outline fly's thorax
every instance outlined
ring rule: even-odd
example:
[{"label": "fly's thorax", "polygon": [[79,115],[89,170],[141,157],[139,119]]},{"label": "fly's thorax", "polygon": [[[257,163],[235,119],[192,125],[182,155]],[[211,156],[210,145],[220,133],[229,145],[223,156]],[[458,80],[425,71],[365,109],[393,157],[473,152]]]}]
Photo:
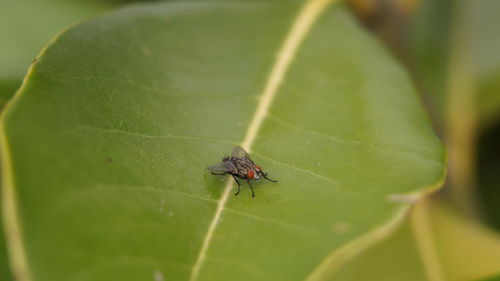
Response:
[{"label": "fly's thorax", "polygon": [[247,158],[231,157],[226,161],[231,163],[237,171],[236,174],[241,178],[258,179],[259,177],[258,172],[255,167],[255,166],[251,160]]}]

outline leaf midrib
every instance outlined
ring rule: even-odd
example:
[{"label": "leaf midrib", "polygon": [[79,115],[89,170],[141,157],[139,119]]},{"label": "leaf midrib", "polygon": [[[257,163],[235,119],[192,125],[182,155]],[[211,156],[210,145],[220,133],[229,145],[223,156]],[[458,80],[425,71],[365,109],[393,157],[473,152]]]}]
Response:
[{"label": "leaf midrib", "polygon": [[[290,66],[301,44],[311,28],[325,9],[336,0],[308,0],[300,10],[291,27],[279,51],[275,62],[272,67],[262,94],[260,96],[259,101],[241,146],[250,152],[255,139],[260,128],[268,113],[269,109],[286,73]],[[227,201],[234,182],[230,177],[225,186],[221,197],[218,202],[217,208],[213,218],[210,223],[199,253],[193,266],[189,280],[193,281],[197,280],[201,269],[204,263],[209,246],[218,223]]]}]

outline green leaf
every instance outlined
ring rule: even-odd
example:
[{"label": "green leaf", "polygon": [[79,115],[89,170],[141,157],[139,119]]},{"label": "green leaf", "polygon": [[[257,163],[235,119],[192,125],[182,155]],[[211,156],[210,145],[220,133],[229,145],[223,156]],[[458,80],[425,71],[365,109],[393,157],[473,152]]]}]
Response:
[{"label": "green leaf", "polygon": [[494,123],[500,121],[500,99],[498,93],[500,89],[500,54],[498,50],[500,47],[500,37],[496,28],[500,23],[496,10],[500,9],[500,2],[492,0],[484,0],[480,1],[464,1],[464,11],[462,16],[467,25],[466,35],[469,42],[470,53],[471,59],[475,62],[471,65],[474,67],[477,81],[477,90],[475,102],[477,106],[477,112],[481,127],[491,126]]},{"label": "green leaf", "polygon": [[452,27],[451,20],[457,1],[449,0],[436,1],[430,0],[421,0],[418,8],[410,21],[410,25],[406,31],[409,37],[408,42],[411,64],[415,79],[420,87],[423,98],[427,101],[426,105],[430,110],[434,124],[441,130],[445,128],[447,100],[446,100],[448,73],[450,45],[450,31]]},{"label": "green leaf", "polygon": [[334,275],[331,280],[348,281],[353,280],[363,280],[362,276],[369,276],[373,280],[397,281],[401,280],[416,281],[438,281],[442,280],[453,281],[495,280],[492,276],[500,276],[500,238],[499,234],[472,220],[466,218],[443,202],[435,200],[426,200],[418,203],[413,211],[411,220],[402,225],[400,229],[383,242],[371,248],[351,261]]},{"label": "green leaf", "polygon": [[12,273],[9,266],[8,256],[5,238],[3,223],[3,220],[0,216],[0,275],[2,278],[2,280],[8,281],[13,279]]},{"label": "green leaf", "polygon": [[[361,29],[343,7],[330,1],[313,0],[306,2],[175,2],[132,6],[73,28],[60,36],[41,54],[2,120],[3,192],[12,256],[20,280],[220,280],[322,280],[338,265],[373,242],[386,236],[400,221],[410,202],[439,186],[444,176],[444,152],[406,74],[378,43]],[[262,181],[255,183],[256,198],[252,199],[246,183],[239,197],[232,196],[236,186],[233,181],[212,175],[205,168],[218,162],[236,145],[243,145],[270,176],[279,180],[278,184]]]}]

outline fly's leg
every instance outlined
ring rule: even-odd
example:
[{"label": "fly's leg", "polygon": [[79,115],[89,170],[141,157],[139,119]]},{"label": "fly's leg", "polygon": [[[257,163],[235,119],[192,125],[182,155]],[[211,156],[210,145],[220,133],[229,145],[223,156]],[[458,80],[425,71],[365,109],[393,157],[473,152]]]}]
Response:
[{"label": "fly's leg", "polygon": [[267,180],[272,182],[276,182],[275,183],[279,181],[275,180],[274,180],[267,177],[267,173],[263,173],[262,171],[262,176]]},{"label": "fly's leg", "polygon": [[251,189],[252,194],[252,198],[256,197],[255,196],[254,192],[253,187],[249,179],[247,179],[247,181]]},{"label": "fly's leg", "polygon": [[239,194],[240,192],[240,184],[236,177],[233,175],[232,176],[234,180],[235,180],[238,185],[238,188],[236,193],[234,194],[235,196]]}]

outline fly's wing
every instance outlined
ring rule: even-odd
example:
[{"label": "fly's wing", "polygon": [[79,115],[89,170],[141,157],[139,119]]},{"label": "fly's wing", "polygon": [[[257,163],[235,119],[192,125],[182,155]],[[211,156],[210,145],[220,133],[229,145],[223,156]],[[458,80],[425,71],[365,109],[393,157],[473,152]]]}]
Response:
[{"label": "fly's wing", "polygon": [[212,172],[226,172],[228,171],[223,162],[221,162],[221,163],[207,167],[208,170]]},{"label": "fly's wing", "polygon": [[232,157],[241,158],[245,158],[251,160],[251,159],[249,155],[245,149],[240,146],[236,146],[238,147],[234,147],[231,154]]}]

